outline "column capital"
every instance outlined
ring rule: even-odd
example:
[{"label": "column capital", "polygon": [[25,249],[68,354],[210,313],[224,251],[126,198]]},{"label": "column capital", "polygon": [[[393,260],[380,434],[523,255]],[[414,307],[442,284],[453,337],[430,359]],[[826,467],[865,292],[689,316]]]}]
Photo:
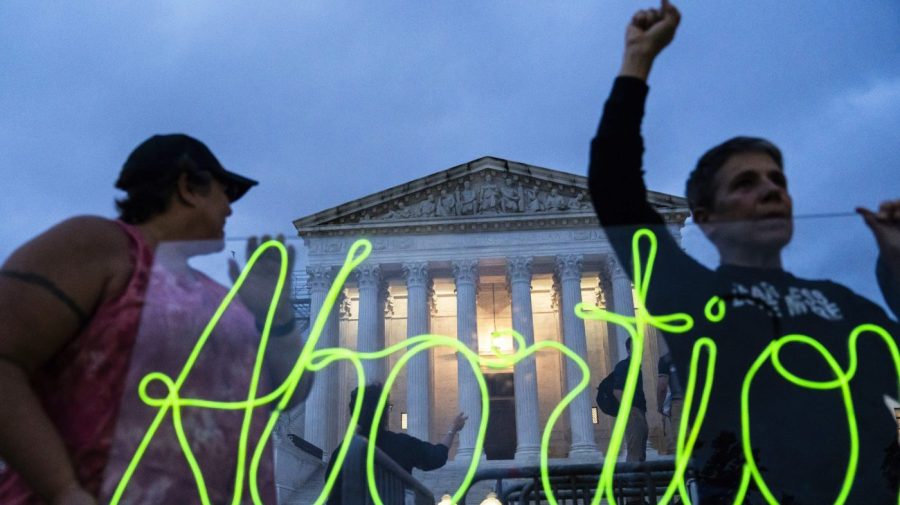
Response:
[{"label": "column capital", "polygon": [[407,283],[407,287],[427,287],[430,280],[430,275],[427,261],[414,261],[410,262],[404,262],[402,265],[402,271]]},{"label": "column capital", "polygon": [[600,263],[601,281],[605,282],[607,281],[620,280],[627,277],[630,282],[628,275],[623,268],[617,257],[613,255],[604,255]]},{"label": "column capital", "polygon": [[457,285],[462,284],[469,284],[476,285],[479,277],[478,266],[478,260],[474,259],[464,259],[462,260],[456,260],[452,262],[452,266],[454,278]]},{"label": "column capital", "polygon": [[507,257],[507,282],[510,284],[520,282],[526,282],[530,284],[532,277],[532,266],[533,258],[528,256],[516,256],[514,257]]},{"label": "column capital", "polygon": [[580,279],[582,271],[583,255],[579,254],[565,254],[556,257],[556,271],[559,276],[561,281],[576,279]]},{"label": "column capital", "polygon": [[333,280],[334,272],[334,268],[330,266],[320,265],[311,265],[306,268],[306,270],[308,277],[307,281],[310,291],[324,291],[328,289]]},{"label": "column capital", "polygon": [[376,264],[364,264],[357,267],[355,273],[358,284],[360,288],[376,288],[380,287],[382,280],[382,273],[380,265]]}]

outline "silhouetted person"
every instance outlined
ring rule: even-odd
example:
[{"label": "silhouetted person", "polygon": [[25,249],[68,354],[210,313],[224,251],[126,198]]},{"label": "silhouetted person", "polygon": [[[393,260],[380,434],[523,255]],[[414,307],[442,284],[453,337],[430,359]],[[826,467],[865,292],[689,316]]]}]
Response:
[{"label": "silhouetted person", "polygon": [[[648,437],[648,427],[646,419],[646,400],[643,388],[642,372],[639,368],[637,383],[625,431],[626,461],[633,462],[641,462],[646,460],[646,449]],[[614,369],[615,384],[612,392],[620,403],[623,392],[632,355],[632,338],[627,338],[626,343],[626,349],[629,356],[617,363]]]},{"label": "silhouetted person", "polygon": [[[387,429],[389,408],[385,408],[377,429],[376,446],[411,475],[413,468],[429,471],[443,467],[447,461],[450,448],[457,433],[464,427],[467,417],[464,413],[459,413],[452,421],[448,431],[438,444],[433,444],[403,433],[396,433]],[[376,407],[383,390],[382,384],[374,383],[366,386],[362,406],[356,433],[367,438],[375,418]],[[341,505],[341,491],[342,479],[340,473],[331,491],[328,501],[329,505]],[[325,478],[330,474],[335,457],[340,449],[340,446],[332,452],[326,469]],[[359,389],[354,389],[351,393],[349,408],[352,414]]]}]

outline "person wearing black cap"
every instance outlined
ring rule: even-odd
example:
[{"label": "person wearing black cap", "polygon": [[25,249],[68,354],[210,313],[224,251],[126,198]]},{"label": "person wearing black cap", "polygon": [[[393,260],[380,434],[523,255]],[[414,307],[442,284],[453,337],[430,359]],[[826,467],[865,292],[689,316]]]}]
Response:
[{"label": "person wearing black cap", "polygon": [[187,174],[190,182],[203,184],[213,178],[224,185],[225,194],[232,203],[239,199],[258,182],[225,169],[204,143],[184,134],[155,135],[138,146],[126,160],[115,186],[128,193],[128,199],[117,202],[125,222],[141,222],[166,209],[169,204],[168,200],[176,188],[177,179],[183,174]]},{"label": "person wearing black cap", "polygon": [[[172,326],[186,317],[212,311],[228,290],[187,265],[189,256],[221,250],[230,206],[258,182],[225,169],[204,143],[185,134],[155,135],[138,146],[127,159],[115,185],[127,195],[116,202],[121,216],[116,220],[90,216],[73,217],[38,235],[15,251],[0,268],[0,454],[11,468],[0,474],[0,503],[90,504],[109,499],[121,476],[121,468],[112,468],[120,440],[130,441],[148,426],[128,427],[126,402],[136,394],[130,387],[141,352],[134,351],[138,333],[163,347],[172,345],[177,356],[186,341],[197,340]],[[244,347],[203,352],[224,359],[212,364],[212,381],[231,383],[246,379],[250,372],[241,368],[257,359],[251,345],[258,345],[280,259],[274,254],[263,256],[239,292],[240,302],[227,309],[228,325],[216,329]],[[155,453],[142,480],[136,473],[124,499],[127,503],[181,503],[198,500],[197,489],[183,455]],[[206,446],[194,440],[192,446],[214,502],[226,500],[234,483],[235,461],[219,457],[203,459],[203,452],[222,454],[221,446],[236,447],[238,441],[221,438],[235,434],[207,410],[200,414],[212,420]],[[302,345],[285,286],[273,321],[265,360],[276,381],[289,370]],[[301,401],[308,393],[312,379],[306,373],[292,400]],[[217,471],[209,472],[211,463],[225,469],[226,489],[217,489]],[[206,244],[200,248],[159,247],[163,242]],[[238,277],[238,264],[230,261],[231,279]],[[183,408],[186,422],[198,414]],[[273,495],[272,487],[260,490],[264,497]],[[162,249],[177,251],[160,260]],[[257,241],[248,241],[248,252],[254,251]],[[178,280],[171,283],[157,282],[158,278]],[[263,462],[260,473],[271,467]],[[152,294],[156,284],[164,287]]]}]

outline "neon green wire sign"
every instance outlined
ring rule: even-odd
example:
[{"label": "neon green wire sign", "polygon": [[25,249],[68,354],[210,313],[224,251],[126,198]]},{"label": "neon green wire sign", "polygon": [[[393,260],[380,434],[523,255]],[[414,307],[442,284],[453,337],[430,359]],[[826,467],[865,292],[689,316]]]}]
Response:
[{"label": "neon green wire sign", "polygon": [[[390,390],[405,365],[417,354],[435,347],[450,347],[471,366],[481,393],[481,415],[472,459],[461,484],[451,499],[456,503],[471,484],[481,455],[489,417],[488,391],[481,368],[507,368],[543,349],[555,349],[571,360],[581,370],[581,379],[551,412],[541,438],[540,453],[541,479],[548,503],[557,505],[548,474],[548,451],[552,429],[569,404],[588,387],[591,378],[588,366],[580,356],[558,342],[542,341],[526,347],[524,337],[510,329],[492,333],[493,337],[511,336],[517,344],[515,353],[504,356],[492,342],[493,356],[482,357],[455,338],[431,334],[412,337],[380,351],[363,353],[341,348],[315,349],[329,315],[350,273],[370,255],[373,246],[365,239],[355,241],[329,290],[292,371],[278,387],[266,395],[257,396],[272,321],[287,275],[287,251],[278,240],[261,243],[205,328],[176,379],[155,371],[144,376],[137,392],[144,403],[159,410],[123,474],[110,503],[118,505],[156,432],[170,413],[176,436],[193,476],[202,505],[210,505],[209,492],[184,430],[181,414],[183,408],[197,408],[244,411],[238,446],[232,504],[238,505],[246,492],[245,483],[255,505],[262,504],[257,479],[260,461],[280,413],[286,409],[304,373],[316,372],[340,360],[346,360],[356,369],[359,392],[332,469],[315,504],[326,502],[341,468],[359,420],[365,392],[362,360],[381,360],[395,353],[402,353],[386,380],[368,438],[375,442]],[[281,266],[259,345],[246,400],[229,402],[180,397],[179,392],[209,337],[261,255],[269,248],[276,248],[281,258]],[[768,361],[785,380],[799,387],[822,390],[839,390],[845,407],[851,444],[843,485],[834,503],[843,504],[852,486],[859,457],[858,427],[848,384],[858,369],[856,344],[861,335],[868,332],[883,338],[900,378],[900,354],[890,334],[877,325],[865,324],[855,328],[849,337],[849,362],[845,371],[825,348],[812,337],[791,334],[770,342],[744,377],[741,399],[742,441],[746,460],[735,504],[742,502],[752,480],[770,504],[778,503],[761,474],[750,449],[749,393],[756,374]],[[659,503],[669,503],[678,492],[683,503],[691,504],[684,476],[710,401],[717,348],[711,337],[701,337],[694,343],[684,402],[684,412],[678,430],[674,475]],[[582,319],[606,321],[624,327],[633,340],[633,350],[619,412],[630,412],[641,362],[646,328],[650,326],[671,334],[687,333],[695,326],[691,315],[680,313],[657,316],[644,309],[631,318],[582,303],[574,311]],[[784,345],[807,345],[820,354],[836,376],[831,381],[811,381],[795,375],[783,366],[778,355]],[[639,229],[633,236],[633,277],[637,298],[645,309],[657,248],[656,236],[648,229]],[[622,445],[628,415],[617,416],[592,504],[598,505],[602,498],[615,503],[613,483],[615,464]],[[254,410],[265,405],[275,405],[259,440],[251,447],[249,471],[244,475],[250,446],[249,433]],[[367,451],[367,482],[374,503],[382,505],[375,481],[374,460],[376,443],[369,443]],[[726,302],[713,296],[704,308],[704,318],[716,324],[726,317]],[[697,398],[698,363],[702,352],[707,353],[706,379]],[[162,382],[168,393],[162,398],[153,398],[146,392],[153,381]],[[639,254],[642,239],[650,245],[645,264]]]}]

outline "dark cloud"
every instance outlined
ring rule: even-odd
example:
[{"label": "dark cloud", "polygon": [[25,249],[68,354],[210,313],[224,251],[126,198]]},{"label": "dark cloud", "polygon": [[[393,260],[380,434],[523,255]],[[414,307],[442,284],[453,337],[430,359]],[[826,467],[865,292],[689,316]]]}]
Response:
[{"label": "dark cloud", "polygon": [[[624,24],[638,3],[472,1],[437,4],[394,0],[371,5],[339,0],[260,5],[221,2],[35,5],[27,2],[4,2],[0,8],[6,27],[0,34],[0,111],[0,152],[6,192],[0,207],[6,217],[0,225],[0,259],[33,234],[69,215],[83,213],[111,215],[115,173],[131,148],[152,133],[184,131],[204,139],[227,166],[260,179],[263,183],[238,204],[228,234],[242,237],[262,230],[291,232],[291,220],[486,154],[584,174],[588,143],[619,60]],[[896,112],[897,100],[867,106],[864,97],[900,79],[900,5],[890,0],[829,5],[826,12],[820,1],[694,2],[683,4],[684,21],[677,40],[655,67],[646,121],[648,182],[653,189],[680,194],[685,176],[703,149],[737,133],[768,135],[784,147],[801,211],[843,211],[896,193],[897,116],[878,112],[886,107]]]}]

